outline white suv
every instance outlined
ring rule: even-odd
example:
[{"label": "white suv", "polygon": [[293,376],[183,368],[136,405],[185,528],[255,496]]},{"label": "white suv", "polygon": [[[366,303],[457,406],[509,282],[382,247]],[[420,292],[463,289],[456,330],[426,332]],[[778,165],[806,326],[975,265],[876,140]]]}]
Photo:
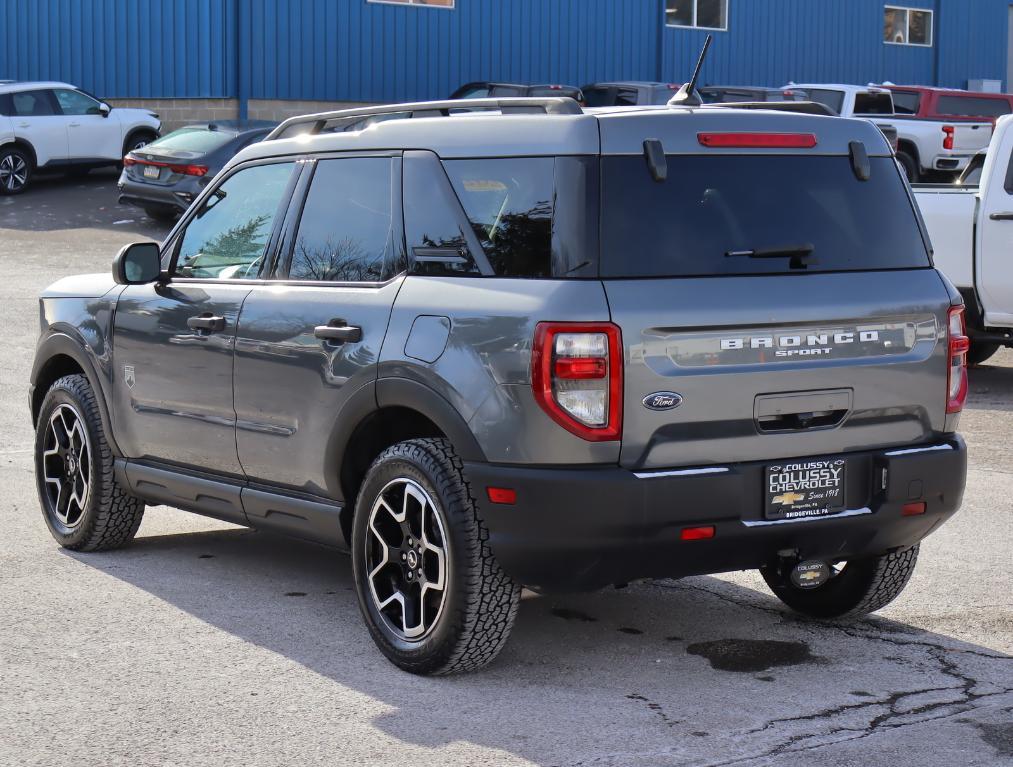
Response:
[{"label": "white suv", "polygon": [[27,188],[35,169],[82,171],[101,166],[118,164],[127,152],[141,147],[158,136],[161,125],[157,114],[143,109],[115,108],[71,85],[59,82],[0,82],[0,194],[18,194]]}]

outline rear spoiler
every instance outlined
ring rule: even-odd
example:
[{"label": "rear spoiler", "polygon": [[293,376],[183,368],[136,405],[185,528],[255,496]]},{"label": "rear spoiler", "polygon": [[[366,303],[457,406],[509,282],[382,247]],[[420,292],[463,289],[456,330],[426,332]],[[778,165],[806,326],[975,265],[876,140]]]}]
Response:
[{"label": "rear spoiler", "polygon": [[702,108],[725,108],[782,111],[824,116],[838,116],[838,113],[821,103],[809,101],[785,101],[783,102],[736,102],[705,104]]}]

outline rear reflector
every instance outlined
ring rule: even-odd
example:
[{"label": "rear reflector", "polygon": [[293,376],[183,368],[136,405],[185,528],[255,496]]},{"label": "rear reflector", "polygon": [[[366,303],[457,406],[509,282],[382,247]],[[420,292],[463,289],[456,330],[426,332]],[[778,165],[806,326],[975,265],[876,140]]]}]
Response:
[{"label": "rear reflector", "polygon": [[915,502],[904,504],[902,508],[902,516],[912,516],[924,514],[927,510],[927,506],[926,502],[922,501],[920,502]]},{"label": "rear reflector", "polygon": [[516,490],[508,488],[487,487],[487,495],[491,503],[506,505],[514,505],[516,502]]},{"label": "rear reflector", "polygon": [[680,533],[680,539],[684,541],[690,541],[710,539],[714,538],[716,530],[714,526],[701,526],[699,527],[693,527],[683,528]]},{"label": "rear reflector", "polygon": [[813,134],[775,133],[698,133],[698,140],[701,145],[714,148],[814,148],[817,144],[817,137]]}]

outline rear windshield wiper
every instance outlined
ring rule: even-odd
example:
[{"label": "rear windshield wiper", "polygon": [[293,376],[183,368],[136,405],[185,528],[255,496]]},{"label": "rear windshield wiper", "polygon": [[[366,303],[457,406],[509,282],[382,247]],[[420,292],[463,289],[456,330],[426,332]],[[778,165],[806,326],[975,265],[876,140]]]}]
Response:
[{"label": "rear windshield wiper", "polygon": [[759,259],[790,258],[790,268],[797,269],[804,269],[811,263],[816,262],[806,260],[811,259],[815,249],[812,244],[801,244],[762,249],[730,251],[725,253],[725,257],[745,257]]}]

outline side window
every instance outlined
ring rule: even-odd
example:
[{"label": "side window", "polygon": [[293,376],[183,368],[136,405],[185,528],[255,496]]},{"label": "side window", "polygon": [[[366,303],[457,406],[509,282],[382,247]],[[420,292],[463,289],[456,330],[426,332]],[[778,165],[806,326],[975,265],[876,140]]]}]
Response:
[{"label": "side window", "polygon": [[393,276],[392,159],[370,157],[326,160],[318,161],[304,206],[291,256],[288,278],[294,280],[353,282],[378,282]]},{"label": "side window", "polygon": [[10,94],[0,94],[0,115],[7,116],[12,115],[13,111]]},{"label": "side window", "polygon": [[175,276],[208,279],[255,279],[259,276],[273,226],[286,195],[294,164],[287,162],[248,167],[232,175],[207,198],[182,235],[175,266],[172,272]]},{"label": "side window", "polygon": [[63,115],[69,116],[92,115],[101,114],[98,102],[89,96],[74,90],[66,89],[56,89],[54,92],[58,103]]},{"label": "side window", "polygon": [[462,224],[461,206],[451,187],[445,171],[435,155],[426,152],[406,153],[403,177],[403,205],[406,239],[409,253],[412,257],[414,273],[430,276],[464,274],[476,275],[480,272],[468,247]]},{"label": "side window", "polygon": [[14,116],[24,117],[41,116],[52,116],[56,114],[53,96],[49,90],[19,91],[11,94]]},{"label": "side window", "polygon": [[455,190],[496,275],[512,277],[547,277],[552,275],[552,234],[554,191],[554,158],[506,158],[474,160],[449,160],[444,163]]},{"label": "side window", "polygon": [[914,115],[918,112],[920,104],[920,93],[911,91],[893,91],[893,101],[896,114]]},{"label": "side window", "polygon": [[808,95],[809,99],[815,102],[823,104],[831,109],[839,115],[843,105],[844,96],[843,92],[823,89],[808,89]]}]

